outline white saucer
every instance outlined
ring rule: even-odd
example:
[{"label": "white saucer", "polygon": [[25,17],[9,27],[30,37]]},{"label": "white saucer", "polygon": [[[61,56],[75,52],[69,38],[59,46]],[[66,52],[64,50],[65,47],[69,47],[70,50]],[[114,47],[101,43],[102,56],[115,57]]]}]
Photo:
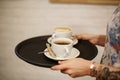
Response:
[{"label": "white saucer", "polygon": [[[78,42],[78,40],[76,39],[72,39],[73,41],[73,45],[77,44]],[[47,43],[51,43],[52,37],[49,37],[47,41],[49,42]]]},{"label": "white saucer", "polygon": [[48,53],[46,48],[44,51],[45,53],[44,54],[45,56],[51,59],[56,60],[66,60],[72,58],[74,58],[80,55],[80,51],[78,49],[74,48],[73,48],[70,54],[68,54],[70,55],[64,58],[56,58],[58,57],[55,58],[49,55],[49,51]]}]

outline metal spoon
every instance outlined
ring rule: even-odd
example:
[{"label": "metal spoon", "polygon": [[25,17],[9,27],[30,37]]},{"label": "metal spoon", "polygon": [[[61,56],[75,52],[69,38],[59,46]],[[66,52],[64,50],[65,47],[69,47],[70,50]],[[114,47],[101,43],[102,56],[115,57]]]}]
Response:
[{"label": "metal spoon", "polygon": [[38,52],[38,54],[42,54],[46,52],[49,52],[47,51],[40,51],[42,52]]}]

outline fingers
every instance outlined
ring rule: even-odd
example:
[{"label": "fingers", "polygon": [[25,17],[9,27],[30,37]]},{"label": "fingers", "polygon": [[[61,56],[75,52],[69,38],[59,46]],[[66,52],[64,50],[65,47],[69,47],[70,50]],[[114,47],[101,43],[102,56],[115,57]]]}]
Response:
[{"label": "fingers", "polygon": [[50,68],[53,70],[60,70],[67,69],[68,68],[67,64],[63,64],[69,62],[67,60],[65,61],[58,61],[58,64],[60,64],[52,67]]},{"label": "fingers", "polygon": [[91,39],[95,36],[97,35],[91,34],[84,33],[82,34],[78,34],[74,36],[78,39],[88,40]]},{"label": "fingers", "polygon": [[71,77],[74,78],[78,77],[78,75],[74,74],[72,70],[68,69],[64,69],[66,70],[61,70],[62,73],[67,74]]},{"label": "fingers", "polygon": [[65,69],[60,71],[62,72],[62,73],[70,75],[72,74],[72,71],[69,69]]},{"label": "fingers", "polygon": [[82,34],[78,34],[74,36],[78,39],[88,40],[90,36],[88,35],[90,34],[84,34],[86,33]]},{"label": "fingers", "polygon": [[50,68],[53,70],[62,70],[68,68],[66,66],[62,65],[57,65]]},{"label": "fingers", "polygon": [[80,39],[82,38],[82,35],[80,34],[78,35],[74,35],[75,38]]},{"label": "fingers", "polygon": [[76,76],[73,75],[71,70],[67,69],[63,70],[61,70],[62,73],[67,74],[72,77],[74,78]]},{"label": "fingers", "polygon": [[[53,70],[60,70],[62,73],[67,74],[71,77],[73,77],[74,78],[79,76],[79,73],[74,69],[75,68],[70,65],[73,63],[74,63],[74,61],[78,60],[78,58],[74,59],[71,59],[63,61],[58,61],[58,65],[56,65],[50,68]],[[80,58],[79,58],[80,61],[82,59]]]},{"label": "fingers", "polygon": [[58,64],[63,64],[68,62],[68,60],[64,61],[58,61]]},{"label": "fingers", "polygon": [[57,65],[50,68],[53,70],[62,70],[67,69],[67,66],[64,64],[60,64],[62,65]]}]

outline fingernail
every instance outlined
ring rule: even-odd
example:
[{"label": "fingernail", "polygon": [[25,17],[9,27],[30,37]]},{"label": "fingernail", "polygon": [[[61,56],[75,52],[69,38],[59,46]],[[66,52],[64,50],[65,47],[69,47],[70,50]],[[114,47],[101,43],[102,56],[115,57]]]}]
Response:
[{"label": "fingernail", "polygon": [[63,61],[58,61],[58,63],[61,63]]},{"label": "fingernail", "polygon": [[54,67],[51,67],[52,70],[54,70]]}]

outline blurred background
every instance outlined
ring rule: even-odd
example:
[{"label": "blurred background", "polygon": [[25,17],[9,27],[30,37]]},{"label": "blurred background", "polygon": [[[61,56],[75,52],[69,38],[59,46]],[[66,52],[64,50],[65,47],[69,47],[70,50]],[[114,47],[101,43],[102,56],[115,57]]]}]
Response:
[{"label": "blurred background", "polygon": [[[94,78],[88,76],[76,78],[72,78],[67,75],[63,74],[58,71],[52,71],[51,69],[42,67],[35,66],[25,62],[16,56],[15,52],[14,50],[17,44],[22,41],[29,38],[39,36],[52,34],[54,30],[55,27],[63,26],[67,26],[72,28],[74,34],[86,33],[101,34],[105,34],[106,32],[106,26],[111,17],[111,16],[117,5],[104,5],[84,4],[59,4],[51,3],[47,0],[0,0],[0,80],[89,80],[94,80]],[[103,47],[97,46],[98,50],[98,54],[93,60],[97,62],[100,62],[100,60],[102,53],[104,49]]]}]

